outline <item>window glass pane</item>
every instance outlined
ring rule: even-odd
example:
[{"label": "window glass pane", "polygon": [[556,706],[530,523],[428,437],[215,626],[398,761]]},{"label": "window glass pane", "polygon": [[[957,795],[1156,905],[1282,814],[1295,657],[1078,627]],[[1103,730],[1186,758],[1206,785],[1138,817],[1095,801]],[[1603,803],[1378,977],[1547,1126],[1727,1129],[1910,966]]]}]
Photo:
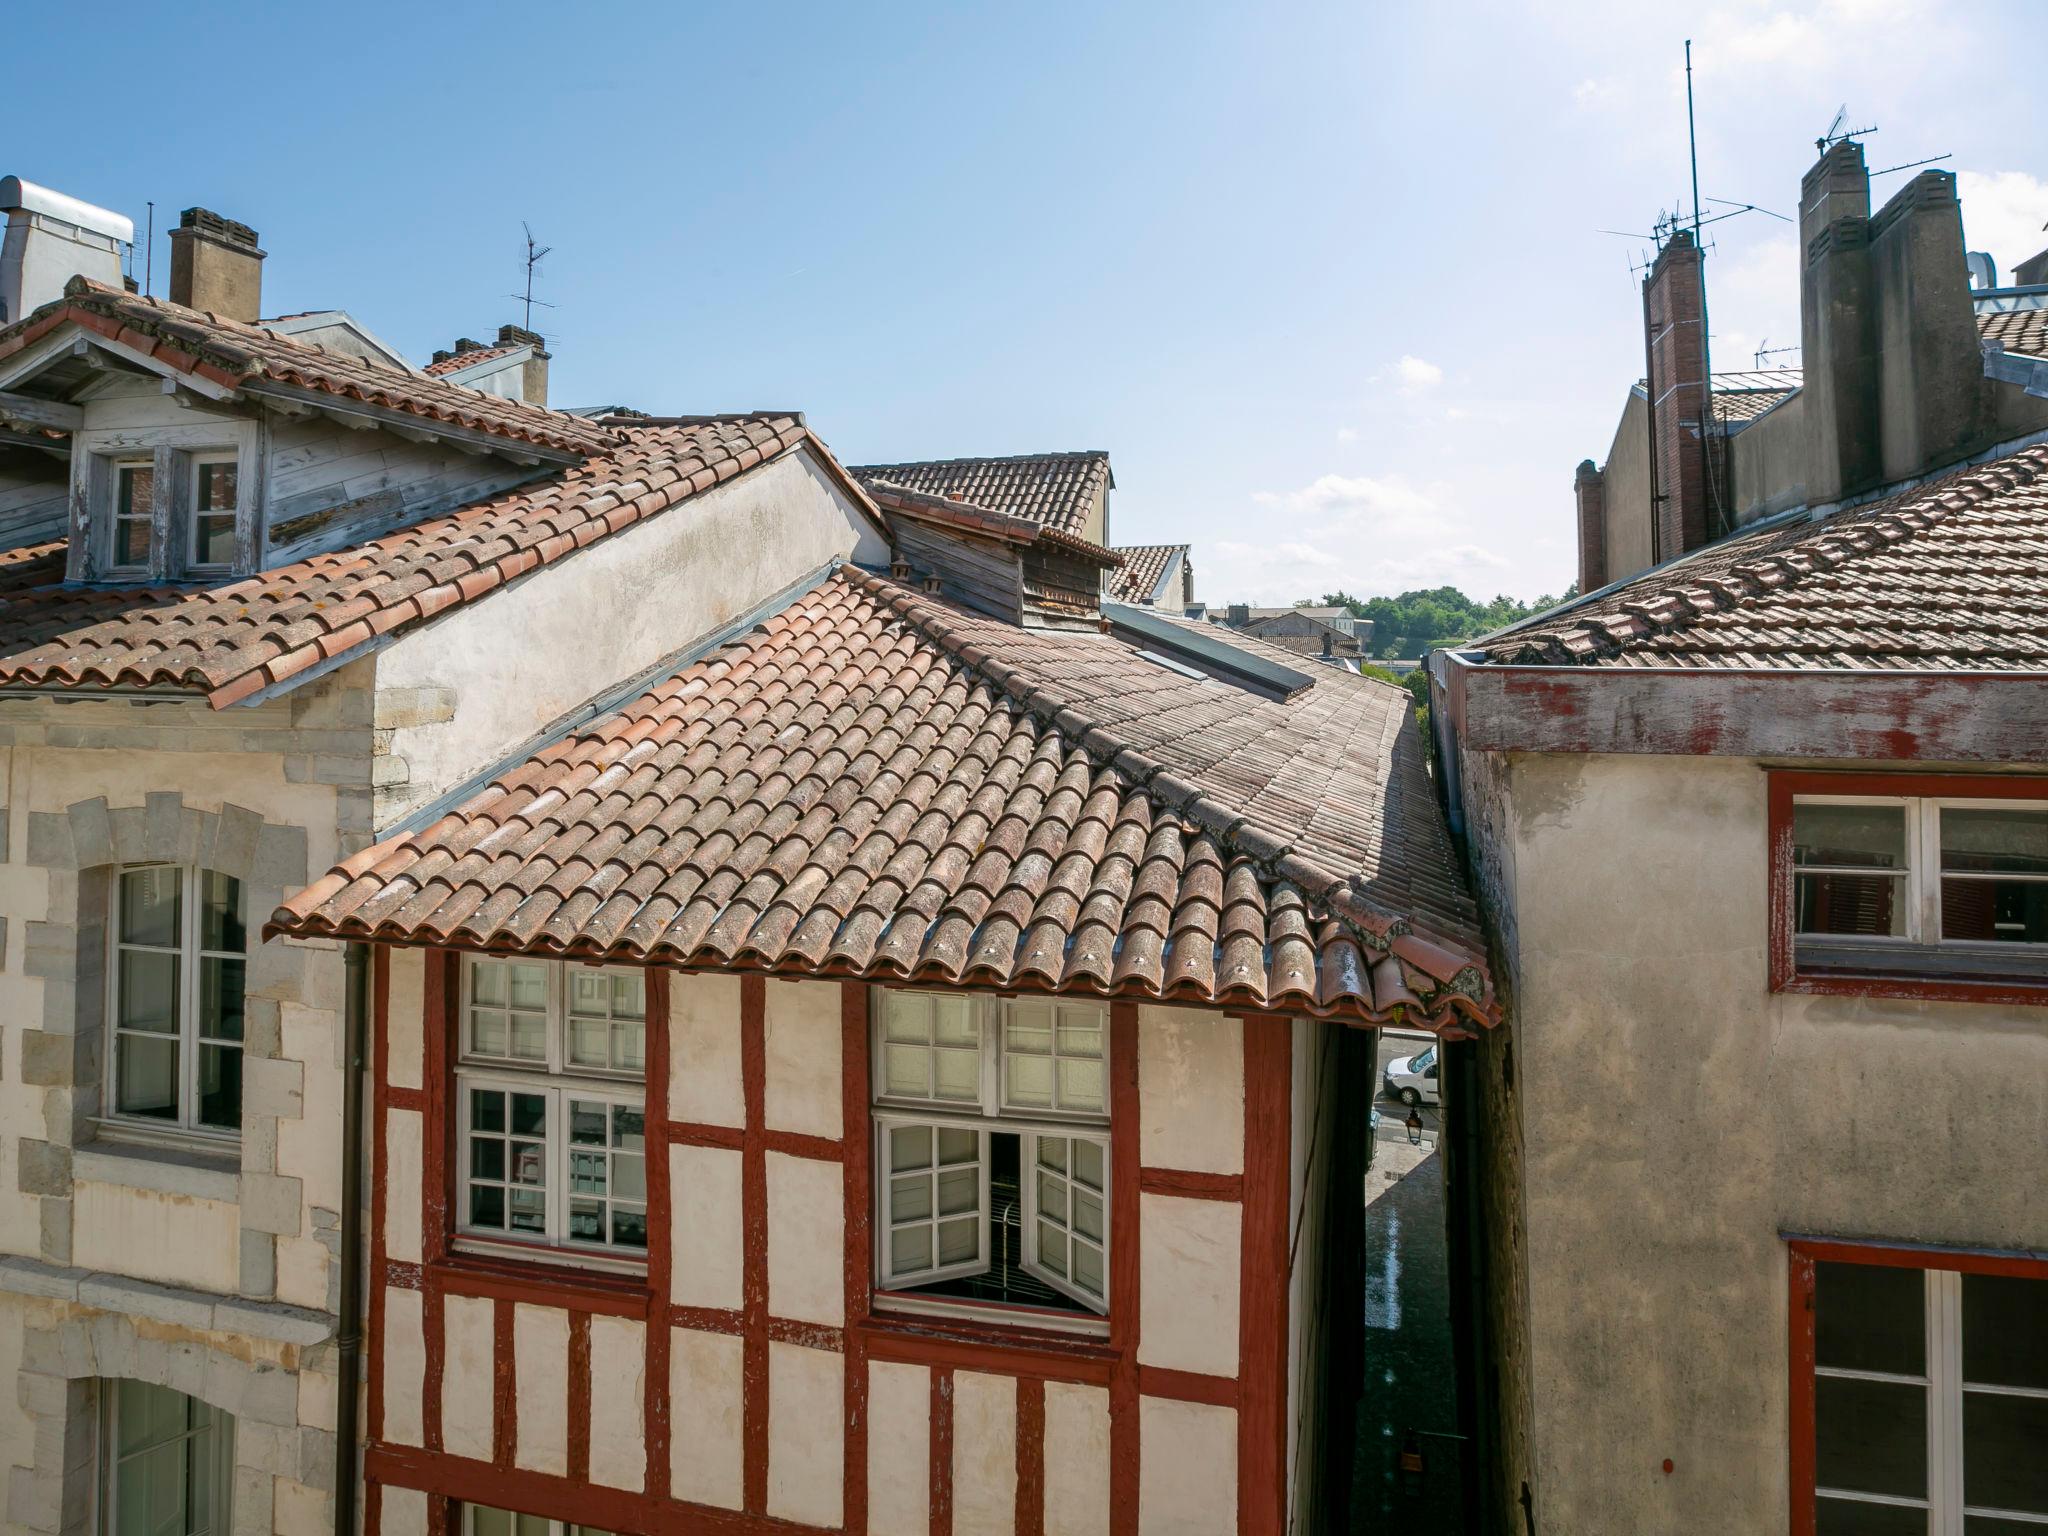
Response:
[{"label": "window glass pane", "polygon": [[546,1229],[545,1194],[540,1190],[515,1189],[509,1192],[510,1229],[517,1232],[544,1236]]},{"label": "window glass pane", "polygon": [[1073,1198],[1073,1214],[1072,1225],[1076,1231],[1098,1243],[1102,1241],[1104,1234],[1103,1212],[1104,1208],[1101,1198],[1082,1191],[1075,1191]]},{"label": "window glass pane", "polygon": [[540,1190],[546,1183],[546,1164],[545,1143],[516,1140],[509,1143],[509,1160],[511,1183]]},{"label": "window glass pane", "polygon": [[1099,1191],[1105,1187],[1104,1172],[1104,1150],[1097,1142],[1077,1138],[1073,1143],[1073,1173],[1075,1178]]},{"label": "window glass pane", "polygon": [[472,1125],[480,1131],[501,1132],[505,1130],[504,1095],[500,1090],[472,1089],[471,1094]]},{"label": "window glass pane", "polygon": [[201,992],[198,1025],[200,1036],[207,1039],[241,1041],[244,1036],[244,994],[246,962],[238,959],[204,958],[200,961]]},{"label": "window glass pane", "polygon": [[891,1213],[894,1220],[900,1221],[928,1219],[932,1213],[932,1178],[928,1173],[896,1177],[891,1183]]},{"label": "window glass pane", "polygon": [[471,1138],[471,1158],[470,1169],[472,1177],[502,1181],[506,1176],[505,1145],[502,1140],[478,1136]]},{"label": "window glass pane", "polygon": [[[2040,1522],[2025,1521],[1988,1516],[1966,1514],[1963,1523],[1964,1536],[2040,1536],[2044,1526]],[[1915,1536],[1920,1536],[1916,1529]]]},{"label": "window glass pane", "polygon": [[1105,1289],[1104,1263],[1100,1249],[1078,1240],[1072,1244],[1072,1278],[1077,1285],[1098,1297],[1103,1296]]},{"label": "window glass pane", "polygon": [[931,1000],[928,995],[886,992],[883,1004],[885,1038],[890,1041],[923,1044],[929,1043],[931,1023]]},{"label": "window glass pane", "polygon": [[975,1261],[980,1253],[981,1220],[978,1215],[971,1218],[940,1222],[938,1229],[938,1263],[943,1266]]},{"label": "window glass pane", "polygon": [[1916,1376],[1925,1375],[1925,1277],[1920,1269],[1822,1261],[1815,1265],[1815,1361],[1818,1366]]},{"label": "window glass pane", "polygon": [[1038,1262],[1049,1271],[1064,1278],[1067,1274],[1066,1259],[1066,1236],[1059,1227],[1048,1221],[1040,1220],[1038,1227]]},{"label": "window glass pane", "polygon": [[[980,1096],[981,1059],[979,1053],[953,1049],[942,1049],[932,1053],[937,1067],[936,1098],[959,1102],[977,1102]],[[889,1047],[893,1051],[901,1047]]]},{"label": "window glass pane", "polygon": [[1816,934],[1897,937],[1905,935],[1907,895],[1906,876],[1822,874],[1799,873],[1795,880],[1795,932]]},{"label": "window glass pane", "polygon": [[1102,1048],[1102,1022],[1099,1015],[1073,1008],[1062,1008],[1059,1016],[1057,1048],[1062,1057],[1080,1056],[1100,1057]]},{"label": "window glass pane", "polygon": [[1058,1098],[1061,1109],[1101,1111],[1105,1106],[1106,1083],[1103,1064],[1099,1060],[1063,1061],[1058,1064]]},{"label": "window glass pane", "polygon": [[978,1049],[980,1042],[978,1025],[972,1000],[961,996],[935,996],[932,1001],[934,1014],[934,1037],[937,1044]]},{"label": "window glass pane", "polygon": [[919,1224],[893,1229],[890,1240],[890,1275],[895,1276],[916,1273],[932,1268],[932,1232],[928,1225]]},{"label": "window glass pane", "polygon": [[515,1134],[538,1135],[544,1134],[546,1121],[546,1098],[536,1094],[516,1093],[511,1096],[511,1129]]},{"label": "window glass pane", "polygon": [[119,1113],[174,1120],[178,1117],[178,1044],[175,1038],[121,1034],[117,1044],[117,1108]]},{"label": "window glass pane", "polygon": [[629,1020],[614,1024],[612,1033],[613,1051],[613,1067],[619,1071],[645,1072],[645,1022]]},{"label": "window glass pane", "polygon": [[600,1018],[608,1017],[611,990],[608,978],[601,972],[573,969],[570,974],[570,1010],[574,1013]]},{"label": "window glass pane", "polygon": [[2009,880],[1944,877],[1941,883],[1942,937],[1946,940],[1995,941],[2035,944],[2048,943],[2048,881]]},{"label": "window glass pane", "polygon": [[2015,808],[2009,809],[1942,808],[1939,812],[1941,835],[1941,868],[1948,872],[1994,872],[2048,875],[2048,809]]},{"label": "window glass pane", "polygon": [[116,1385],[117,1451],[124,1456],[165,1442],[183,1433],[185,1426],[185,1405],[182,1396],[167,1389],[136,1380],[122,1379]]},{"label": "window glass pane", "polygon": [[121,877],[120,926],[119,937],[122,943],[171,948],[180,944],[182,873],[178,867],[165,865],[123,871]]},{"label": "window glass pane", "polygon": [[469,1222],[472,1226],[501,1230],[505,1228],[505,1190],[495,1185],[476,1184],[471,1187]]},{"label": "window glass pane", "polygon": [[510,1016],[511,1029],[508,1054],[515,1059],[537,1062],[545,1061],[547,1053],[545,1015],[537,1013],[513,1012]]},{"label": "window glass pane", "polygon": [[927,1168],[932,1164],[932,1133],[930,1128],[921,1126],[898,1126],[890,1129],[891,1169],[896,1170]]},{"label": "window glass pane", "polygon": [[1851,1491],[1921,1498],[1927,1495],[1926,1387],[1821,1376],[1816,1379],[1817,1485]]},{"label": "window glass pane", "polygon": [[616,1204],[612,1207],[611,1224],[611,1242],[615,1246],[645,1249],[647,1245],[646,1216],[644,1208]]},{"label": "window glass pane", "polygon": [[885,1092],[892,1094],[921,1097],[929,1091],[929,1049],[923,1046],[891,1043],[885,1046]]},{"label": "window glass pane", "polygon": [[510,1002],[515,1009],[544,1010],[546,1005],[546,967],[541,964],[512,962],[506,965],[509,972]]},{"label": "window glass pane", "polygon": [[568,1058],[573,1065],[603,1069],[609,1066],[609,1047],[610,1025],[606,1021],[577,1018],[571,1018],[568,1028]]},{"label": "window glass pane", "polygon": [[2017,1277],[1966,1274],[1961,1277],[1962,1370],[1965,1383],[2048,1389],[2048,1282]]},{"label": "window glass pane", "polygon": [[193,561],[194,565],[229,565],[233,563],[235,548],[235,519],[231,516],[200,516],[195,519]]},{"label": "window glass pane", "polygon": [[975,1131],[943,1126],[938,1131],[937,1147],[939,1165],[948,1166],[977,1161],[979,1154],[979,1137]]},{"label": "window glass pane", "polygon": [[1817,1501],[1816,1536],[1928,1536],[1930,1528],[1927,1509],[1833,1499],[1822,1496]]},{"label": "window glass pane", "polygon": [[943,1215],[953,1215],[977,1210],[979,1205],[979,1170],[973,1167],[942,1171],[938,1177],[938,1210]]},{"label": "window glass pane", "polygon": [[1794,862],[1799,865],[1843,868],[1901,870],[1906,868],[1906,807],[1894,805],[1836,805],[1796,803],[1793,813]]},{"label": "window glass pane", "polygon": [[628,1154],[619,1154],[613,1158],[611,1172],[613,1191],[617,1197],[637,1202],[645,1199],[644,1158]]},{"label": "window glass pane", "polygon": [[1064,1224],[1067,1219],[1066,1196],[1067,1185],[1065,1181],[1056,1175],[1041,1170],[1038,1176],[1037,1191],[1038,1208],[1041,1214]]},{"label": "window glass pane", "polygon": [[234,509],[236,500],[238,476],[237,463],[232,460],[203,463],[196,466],[196,481],[194,503],[195,510],[202,512]]},{"label": "window glass pane", "polygon": [[1963,1395],[1964,1501],[1970,1506],[2048,1515],[2048,1433],[2048,1399],[1966,1390]]},{"label": "window glass pane", "polygon": [[1009,1051],[1039,1055],[1050,1054],[1054,1045],[1050,1006],[1042,1004],[1012,1004],[1005,1022],[1005,1040]]},{"label": "window glass pane", "polygon": [[511,1536],[510,1523],[511,1518],[506,1512],[481,1506],[471,1506],[471,1514],[474,1536]]},{"label": "window glass pane", "polygon": [[1013,1054],[1009,1059],[1007,1077],[1007,1099],[1011,1104],[1029,1107],[1050,1107],[1053,1100],[1054,1063],[1047,1057]]},{"label": "window glass pane", "polygon": [[241,884],[235,878],[212,871],[201,870],[196,876],[200,904],[201,946],[205,950],[238,954],[245,952],[246,940],[241,897]]},{"label": "window glass pane", "polygon": [[506,967],[485,961],[474,961],[471,966],[472,998],[476,1004],[503,1007],[509,1002],[509,975]]},{"label": "window glass pane", "polygon": [[573,1099],[570,1106],[569,1129],[571,1143],[603,1146],[608,1144],[607,1128],[608,1107],[601,1103]]},{"label": "window glass pane", "polygon": [[197,1116],[199,1123],[209,1128],[232,1131],[240,1130],[244,1052],[240,1047],[201,1044],[198,1057]]},{"label": "window glass pane", "polygon": [[574,1152],[569,1157],[569,1188],[572,1193],[588,1195],[603,1195],[607,1188],[607,1158],[600,1153]]},{"label": "window glass pane", "polygon": [[119,1026],[123,1029],[175,1033],[179,1028],[178,1009],[180,962],[176,954],[122,949],[118,959]]},{"label": "window glass pane", "polygon": [[645,978],[642,973],[615,971],[608,973],[612,992],[611,1009],[614,1017],[645,1019]]},{"label": "window glass pane", "polygon": [[601,1243],[605,1241],[605,1208],[602,1201],[571,1200],[568,1234],[572,1240],[580,1242]]},{"label": "window glass pane", "polygon": [[611,1110],[611,1146],[637,1151],[644,1148],[644,1112],[640,1109],[624,1105],[612,1105]]}]

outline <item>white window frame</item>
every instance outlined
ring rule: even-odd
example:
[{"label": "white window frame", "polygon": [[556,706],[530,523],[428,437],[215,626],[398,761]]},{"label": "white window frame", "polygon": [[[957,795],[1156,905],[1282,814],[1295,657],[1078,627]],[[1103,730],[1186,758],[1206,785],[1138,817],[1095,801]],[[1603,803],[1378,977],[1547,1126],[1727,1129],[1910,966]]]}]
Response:
[{"label": "white window frame", "polygon": [[[209,575],[232,574],[236,563],[232,555],[225,561],[202,561],[199,557],[199,521],[202,516],[227,517],[233,522],[239,539],[241,505],[240,482],[243,466],[240,454],[231,447],[220,450],[196,450],[183,455],[183,492],[179,521],[182,526],[182,566],[187,573]],[[199,491],[204,469],[223,464],[233,464],[236,469],[237,496],[235,507],[202,512],[199,506]]]},{"label": "white window frame", "polygon": [[[1838,874],[1859,877],[1903,877],[1905,932],[1901,935],[1797,934],[1798,938],[1819,938],[1831,944],[1880,946],[1907,943],[1961,951],[2011,955],[2048,952],[2048,944],[2036,945],[1999,940],[1949,939],[1942,934],[1942,886],[1940,816],[1944,810],[2029,810],[2048,817],[2048,801],[2015,797],[1927,797],[1803,794],[1793,797],[1795,823],[1800,805],[1834,805],[1860,807],[1894,806],[1904,808],[1905,868],[1896,872],[1866,867],[1803,865],[1789,854],[1795,901],[1798,876],[1805,874]],[[1982,875],[1964,873],[1947,877],[2048,884],[2048,875],[2008,874]]]},{"label": "white window frame", "polygon": [[[154,456],[129,454],[110,458],[106,469],[107,481],[105,520],[106,570],[109,576],[128,578],[147,578],[154,568],[157,554],[155,537],[153,501],[138,514],[131,512],[125,515],[121,512],[120,491],[121,477],[125,471],[158,468]],[[145,557],[140,564],[122,562],[119,557],[121,526],[124,522],[139,522],[146,528]]]},{"label": "white window frame", "polygon": [[[1814,1499],[1927,1510],[1929,1536],[1964,1536],[1965,1517],[1992,1518],[2038,1527],[2048,1536],[2048,1515],[1969,1505],[1964,1502],[1964,1397],[1967,1392],[2048,1400],[2048,1389],[1972,1384],[1964,1380],[1962,1364],[1962,1293],[1964,1273],[1956,1270],[1922,1269],[1925,1287],[1924,1314],[1926,1374],[1914,1375],[1814,1365],[1814,1377],[1868,1381],[1922,1387],[1927,1391],[1927,1499],[1830,1489],[1815,1480]],[[2048,1300],[2048,1280],[2030,1282],[2041,1286]]]},{"label": "white window frame", "polygon": [[[1022,1267],[1029,1273],[1100,1317],[1108,1315],[1110,1256],[1115,1236],[1110,1219],[1113,1153],[1110,1124],[1111,1032],[1107,1005],[1087,1000],[966,994],[976,1018],[981,1060],[978,1102],[890,1093],[887,1080],[888,1011],[893,1000],[964,995],[912,989],[870,989],[871,1118],[873,1122],[874,1216],[873,1273],[878,1302],[899,1309],[985,1317],[990,1306],[917,1295],[922,1288],[986,1271],[990,1265],[990,1136],[997,1132],[1018,1135]],[[890,1239],[895,1228],[889,1137],[892,1127],[963,1128],[977,1133],[980,1171],[980,1251],[976,1260],[917,1272],[916,1277],[892,1275]],[[1040,1138],[1083,1139],[1100,1147],[1103,1163],[1103,1294],[1098,1296],[1043,1265],[1038,1251],[1038,1157]],[[1103,1104],[1099,1111],[1008,1104],[1009,1057],[1008,1028],[1013,1011],[1045,1008],[1052,1031],[1055,1096],[1058,1078],[1057,1034],[1061,1009],[1086,1009],[1100,1021]],[[1019,1306],[1003,1310],[1030,1312],[1036,1322],[1043,1310]],[[936,1069],[926,1074],[935,1091]]]},{"label": "white window frame", "polygon": [[[523,1519],[543,1521],[549,1536],[616,1536],[602,1528],[564,1522],[545,1517],[526,1515],[520,1512],[493,1507],[490,1512],[508,1516],[515,1523],[512,1528],[516,1533],[516,1521]],[[475,1513],[479,1506],[466,1500],[462,1505],[462,1536],[476,1536]]]},{"label": "white window frame", "polygon": [[[100,429],[73,434],[71,504],[85,509],[86,525],[72,527],[74,546],[67,561],[67,579],[117,582],[166,581],[250,574],[237,563],[197,565],[192,533],[196,461],[220,462],[232,456],[237,465],[236,525],[238,553],[246,547],[263,545],[260,430],[257,421],[214,418],[160,426]],[[152,462],[169,500],[169,516],[161,529],[153,522],[148,566],[115,565],[113,529],[120,465]]]},{"label": "white window frame", "polygon": [[[236,882],[245,947],[241,952],[202,949],[199,876],[211,872],[200,866],[147,861],[115,866],[107,900],[105,1099],[98,1123],[119,1136],[140,1139],[203,1140],[224,1145],[239,1144],[242,1129],[208,1126],[198,1120],[198,1073],[202,1048],[247,1051],[246,994],[249,924],[247,882],[230,875]],[[120,1039],[126,1036],[176,1042],[179,1054],[177,1118],[167,1119],[120,1111]],[[124,950],[176,955],[178,966],[177,1031],[163,1032],[124,1029],[121,1025],[121,955]],[[177,949],[124,942],[121,936],[122,882],[126,874],[151,869],[176,869],[180,878],[180,930]],[[244,965],[244,1039],[204,1041],[198,1030],[203,962],[207,959],[240,959]]]},{"label": "white window frame", "polygon": [[[579,1100],[639,1110],[643,1125],[642,1170],[653,1157],[647,1134],[648,1096],[645,1072],[572,1066],[567,1059],[569,972],[639,974],[639,968],[592,966],[549,960],[468,956],[462,963],[455,1077],[457,1142],[454,1184],[456,1247],[465,1251],[539,1253],[584,1267],[630,1273],[645,1271],[647,1250],[575,1239],[568,1234],[570,1204],[569,1173],[574,1144],[569,1135],[570,1102]],[[544,1187],[545,1232],[535,1235],[470,1224],[472,1087],[541,1096],[545,1101],[546,1183]],[[545,1060],[478,1055],[471,1048],[471,1012],[475,972],[479,966],[538,965],[546,971]],[[618,1152],[607,1147],[607,1227],[612,1203],[610,1161]],[[639,1200],[624,1203],[648,1206],[644,1192]]]},{"label": "white window frame", "polygon": [[[125,1459],[119,1449],[119,1378],[102,1378],[100,1388],[98,1480],[98,1529],[102,1536],[113,1536],[118,1530],[118,1469]],[[214,1461],[213,1474],[218,1495],[211,1536],[225,1536],[234,1529],[234,1445],[237,1426],[235,1416],[205,1404],[217,1417],[205,1430],[186,1429],[178,1439],[187,1443],[202,1433],[213,1437],[209,1453]],[[173,1441],[165,1441],[150,1450],[160,1450]],[[176,1394],[188,1402],[195,1401],[189,1394]],[[170,1393],[175,1389],[157,1388]]]}]

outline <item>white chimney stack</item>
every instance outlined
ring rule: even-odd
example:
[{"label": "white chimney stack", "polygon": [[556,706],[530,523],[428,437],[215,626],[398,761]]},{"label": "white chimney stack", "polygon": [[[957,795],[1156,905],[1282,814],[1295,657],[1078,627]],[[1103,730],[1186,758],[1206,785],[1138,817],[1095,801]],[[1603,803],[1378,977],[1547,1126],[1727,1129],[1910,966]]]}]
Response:
[{"label": "white chimney stack", "polygon": [[0,179],[0,212],[6,215],[5,239],[0,241],[0,325],[12,324],[42,305],[60,298],[67,279],[78,274],[118,288],[122,283],[124,258],[133,241],[133,220],[11,175]]}]

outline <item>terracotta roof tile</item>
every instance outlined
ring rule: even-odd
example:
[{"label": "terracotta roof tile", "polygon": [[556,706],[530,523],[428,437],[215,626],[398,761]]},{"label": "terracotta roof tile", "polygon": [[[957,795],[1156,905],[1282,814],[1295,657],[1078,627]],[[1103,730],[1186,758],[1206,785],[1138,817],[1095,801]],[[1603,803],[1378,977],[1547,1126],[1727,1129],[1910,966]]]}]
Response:
[{"label": "terracotta roof tile", "polygon": [[[1150,602],[1169,565],[1177,559],[1186,561],[1190,546],[1184,544],[1166,545],[1119,546],[1113,550],[1124,558],[1124,569],[1111,579],[1110,595],[1117,600],[1133,603]],[[1177,611],[1181,604],[1172,599],[1167,606]]]},{"label": "terracotta roof tile", "polygon": [[0,555],[0,682],[39,688],[165,687],[198,690],[221,707],[450,607],[475,600],[526,572],[672,506],[808,439],[800,419],[786,415],[605,431],[606,447],[582,463],[484,501],[358,545],[213,586],[79,588],[65,586],[62,541]]},{"label": "terracotta roof tile", "polygon": [[614,441],[615,433],[584,418],[480,392],[423,373],[405,373],[248,324],[74,277],[66,284],[65,297],[0,331],[0,359],[14,354],[68,321],[127,344],[182,373],[197,375],[230,388],[257,381],[302,388],[551,449],[583,453],[598,452]]},{"label": "terracotta roof tile", "polygon": [[[1107,635],[1019,630],[981,620],[880,577],[845,568],[753,631],[506,772],[439,822],[348,861],[275,913],[275,931],[804,974],[1128,994],[1384,1020],[1398,1007],[1453,1029],[1498,1018],[1473,905],[1436,808],[1404,693],[1334,673],[1290,706],[1162,669]],[[1236,750],[1214,751],[1208,727],[1247,716]],[[1056,719],[1087,719],[1089,745]]]},{"label": "terracotta roof tile", "polygon": [[1615,588],[1476,643],[1492,662],[1613,666],[2037,671],[2048,669],[2048,444],[2036,444],[1995,460],[1963,468],[1873,503],[1741,532]]},{"label": "terracotta roof tile", "polygon": [[519,346],[487,346],[468,350],[428,363],[422,367],[421,372],[436,377],[463,371],[486,362],[506,356],[518,350]]},{"label": "terracotta roof tile", "polygon": [[1104,451],[1090,450],[996,458],[970,458],[850,467],[850,472],[863,481],[878,480],[940,498],[958,497],[974,506],[1022,518],[1064,534],[1083,535],[1088,511],[1112,480],[1108,456]]},{"label": "terracotta roof tile", "polygon": [[2005,351],[2048,358],[2048,306],[2029,309],[1981,312],[1976,316],[1980,340],[1998,342]]}]

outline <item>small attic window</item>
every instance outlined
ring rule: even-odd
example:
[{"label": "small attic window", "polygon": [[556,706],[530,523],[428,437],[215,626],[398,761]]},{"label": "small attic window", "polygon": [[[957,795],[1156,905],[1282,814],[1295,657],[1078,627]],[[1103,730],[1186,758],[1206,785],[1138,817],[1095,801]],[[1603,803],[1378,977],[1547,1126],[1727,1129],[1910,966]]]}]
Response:
[{"label": "small attic window", "polygon": [[74,557],[68,574],[72,580],[154,583],[212,579],[253,570],[258,529],[253,489],[254,424],[222,422],[171,428],[84,433],[73,456],[74,504],[84,509],[83,526],[74,527]]}]

